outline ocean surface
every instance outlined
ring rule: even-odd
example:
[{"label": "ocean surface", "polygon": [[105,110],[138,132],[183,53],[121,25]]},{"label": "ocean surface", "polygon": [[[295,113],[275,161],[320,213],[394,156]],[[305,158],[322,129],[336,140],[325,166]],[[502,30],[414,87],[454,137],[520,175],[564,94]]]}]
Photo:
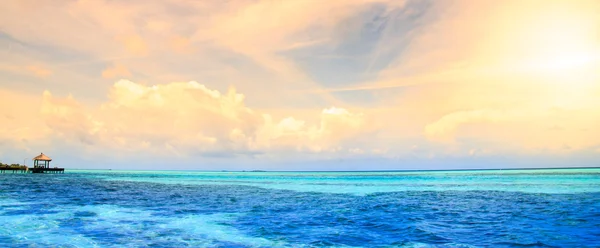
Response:
[{"label": "ocean surface", "polygon": [[507,170],[404,172],[224,172],[68,170],[63,174],[0,174],[0,247],[600,247],[600,169],[549,169],[545,170]]}]

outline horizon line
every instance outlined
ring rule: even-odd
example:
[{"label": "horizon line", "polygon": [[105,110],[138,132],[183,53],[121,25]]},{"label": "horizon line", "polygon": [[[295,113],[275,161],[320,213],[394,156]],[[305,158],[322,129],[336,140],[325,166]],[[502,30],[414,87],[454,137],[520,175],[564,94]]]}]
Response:
[{"label": "horizon line", "polygon": [[391,170],[264,170],[260,169],[254,170],[205,170],[183,169],[161,170],[128,169],[90,169],[80,168],[68,169],[71,170],[80,170],[125,171],[160,171],[205,172],[429,172],[452,171],[482,171],[505,170],[533,170],[562,169],[600,169],[600,166],[592,166],[588,167],[584,166],[579,166],[577,167],[529,167],[517,168],[519,167],[511,168],[473,168],[451,169],[413,169]]}]

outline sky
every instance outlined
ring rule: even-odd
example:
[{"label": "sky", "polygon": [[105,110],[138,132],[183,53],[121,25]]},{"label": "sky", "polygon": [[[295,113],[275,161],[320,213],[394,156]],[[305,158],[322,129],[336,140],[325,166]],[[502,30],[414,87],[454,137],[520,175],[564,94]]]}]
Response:
[{"label": "sky", "polygon": [[523,0],[507,1],[299,0],[279,1],[257,0],[207,1],[171,0],[167,1],[61,0],[53,1],[7,0],[0,3],[0,162],[32,164],[31,159],[42,152],[54,159],[51,165],[69,168],[223,170],[382,170],[600,166],[600,1]]}]

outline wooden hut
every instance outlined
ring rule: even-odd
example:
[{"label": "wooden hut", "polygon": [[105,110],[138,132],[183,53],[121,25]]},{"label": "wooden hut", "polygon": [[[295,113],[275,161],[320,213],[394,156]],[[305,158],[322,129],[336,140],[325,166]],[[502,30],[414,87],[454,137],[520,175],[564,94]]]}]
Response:
[{"label": "wooden hut", "polygon": [[49,168],[49,164],[53,160],[44,154],[42,153],[34,158],[33,157],[34,163],[34,168]]},{"label": "wooden hut", "polygon": [[50,169],[50,165],[49,165],[52,160],[51,158],[42,153],[34,158],[33,157],[34,163],[34,167],[27,170],[33,173],[64,173],[64,168],[59,168],[55,167]]}]

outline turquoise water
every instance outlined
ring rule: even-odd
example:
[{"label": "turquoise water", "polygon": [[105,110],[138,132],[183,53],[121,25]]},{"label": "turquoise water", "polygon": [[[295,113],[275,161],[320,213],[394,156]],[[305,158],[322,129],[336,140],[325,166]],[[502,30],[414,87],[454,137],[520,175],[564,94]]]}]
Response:
[{"label": "turquoise water", "polygon": [[600,169],[549,169],[535,170],[432,171],[428,172],[219,172],[71,170],[63,174],[0,174],[0,247],[120,247],[124,246],[183,247],[470,247],[600,247]]}]

